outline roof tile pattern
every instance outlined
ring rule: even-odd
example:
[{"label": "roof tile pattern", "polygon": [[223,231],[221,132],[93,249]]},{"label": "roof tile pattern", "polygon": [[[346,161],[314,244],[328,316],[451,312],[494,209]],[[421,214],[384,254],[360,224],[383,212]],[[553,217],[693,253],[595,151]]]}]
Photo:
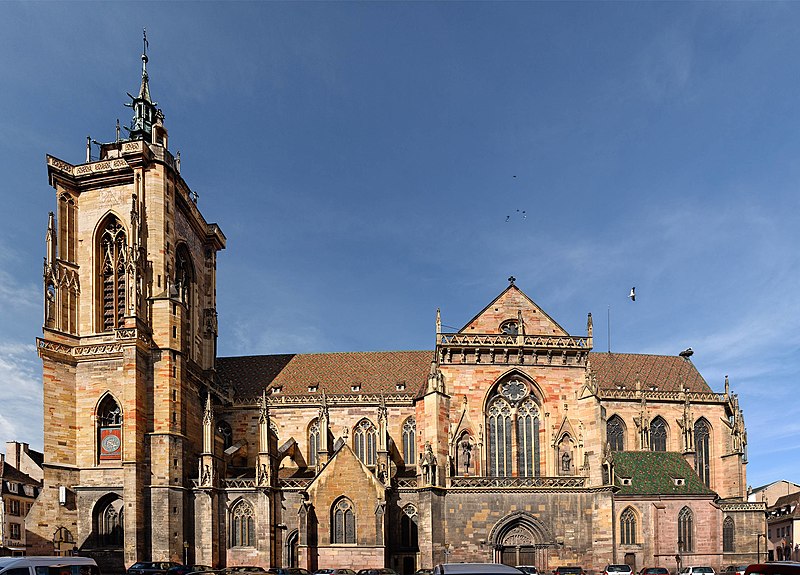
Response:
[{"label": "roof tile pattern", "polygon": [[[356,352],[220,358],[217,363],[218,376],[222,382],[232,386],[239,398],[255,398],[268,386],[281,388],[281,393],[288,395],[308,395],[310,386],[317,386],[317,391],[332,395],[398,393],[397,383],[405,383],[404,393],[414,394],[422,382],[426,381],[432,358],[432,351],[396,351],[392,352]],[[355,392],[352,386],[359,386]]]},{"label": "roof tile pattern", "polygon": [[[673,452],[630,451],[613,453],[615,483],[620,489],[618,493],[622,495],[714,495],[713,491],[703,484],[696,472],[686,461],[681,453]],[[631,485],[623,485],[622,478],[631,478]],[[676,485],[674,479],[684,479],[683,485]]]},{"label": "roof tile pattern", "polygon": [[643,390],[655,387],[662,391],[681,391],[684,386],[692,392],[711,392],[711,389],[692,363],[678,356],[671,356],[617,353],[596,353],[590,353],[591,368],[601,389],[615,389],[619,386],[624,386],[628,389],[636,389],[637,378]]},{"label": "roof tile pattern", "polygon": [[[418,351],[361,352],[266,355],[219,358],[217,362],[217,372],[221,383],[232,388],[239,399],[255,398],[267,387],[281,387],[281,393],[288,395],[309,395],[309,387],[316,386],[320,394],[323,390],[330,395],[354,394],[353,385],[360,385],[359,394],[397,393],[397,383],[405,382],[405,393],[416,394],[425,388],[433,351]],[[678,391],[685,387],[694,392],[712,392],[710,388],[692,363],[677,356],[668,356],[616,353],[590,353],[591,368],[601,389],[614,389],[620,386],[635,390],[637,378],[643,389],[655,387],[663,391]]]}]

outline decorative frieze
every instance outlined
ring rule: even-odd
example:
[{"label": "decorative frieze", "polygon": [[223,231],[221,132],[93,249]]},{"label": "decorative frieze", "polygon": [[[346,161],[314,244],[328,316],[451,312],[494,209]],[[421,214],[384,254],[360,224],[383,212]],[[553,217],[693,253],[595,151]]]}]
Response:
[{"label": "decorative frieze", "polygon": [[75,166],[57,158],[48,155],[47,160],[48,166],[58,171],[73,177],[82,177],[94,174],[112,171],[117,169],[126,168],[130,168],[129,164],[123,159],[119,158],[83,164]]},{"label": "decorative frieze", "polygon": [[584,488],[586,485],[586,477],[483,477],[476,476],[472,477],[451,477],[451,488],[523,488],[546,489],[569,489]]}]

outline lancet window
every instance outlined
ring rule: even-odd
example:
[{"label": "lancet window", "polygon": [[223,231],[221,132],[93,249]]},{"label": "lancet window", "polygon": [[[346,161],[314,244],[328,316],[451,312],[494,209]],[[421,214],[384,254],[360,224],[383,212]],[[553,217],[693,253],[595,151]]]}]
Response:
[{"label": "lancet window", "polygon": [[320,444],[320,435],[319,420],[314,419],[308,429],[308,465],[311,467],[316,466],[318,462],[318,456]]},{"label": "lancet window", "polygon": [[624,510],[620,516],[620,543],[623,545],[632,545],[636,544],[637,517],[635,512],[630,506]]},{"label": "lancet window", "polygon": [[709,455],[710,449],[710,427],[706,420],[701,418],[694,424],[694,431],[696,467],[697,474],[706,486],[710,486],[710,459]]},{"label": "lancet window", "polygon": [[727,515],[723,522],[723,552],[735,552],[735,526],[733,518]]},{"label": "lancet window", "polygon": [[665,420],[661,416],[657,416],[652,421],[650,427],[650,445],[652,451],[667,451],[667,428]]},{"label": "lancet window", "polygon": [[416,425],[415,418],[412,416],[405,420],[402,430],[403,457],[406,465],[416,465]]},{"label": "lancet window", "polygon": [[612,452],[613,451],[624,451],[624,435],[625,429],[623,421],[617,414],[607,420],[607,441]]},{"label": "lancet window", "polygon": [[255,522],[253,508],[248,502],[242,500],[235,505],[231,512],[231,522],[230,543],[231,547],[251,547],[255,546]]},{"label": "lancet window", "polygon": [[684,506],[679,513],[678,518],[678,537],[679,551],[690,553],[694,551],[693,522],[693,514],[690,508]]},{"label": "lancet window", "polygon": [[418,551],[418,515],[416,507],[410,504],[402,508],[401,525],[401,547],[410,550]]},{"label": "lancet window", "polygon": [[331,534],[333,544],[356,544],[356,518],[352,502],[347,497],[342,497],[335,502],[332,509],[331,520],[332,523]]},{"label": "lancet window", "polygon": [[528,383],[515,376],[497,385],[494,396],[489,399],[485,415],[487,435],[487,475],[501,477],[516,474],[520,476],[539,476],[540,462],[539,435],[540,427],[540,408],[531,391]]},{"label": "lancet window", "polygon": [[99,275],[99,306],[100,312],[99,325],[102,331],[110,331],[122,325],[125,311],[127,239],[124,229],[118,218],[112,215],[106,220],[99,237],[100,266]]},{"label": "lancet window", "polygon": [[357,424],[353,434],[353,443],[356,456],[366,465],[371,466],[376,465],[376,447],[377,431],[373,423],[367,419],[363,419]]}]

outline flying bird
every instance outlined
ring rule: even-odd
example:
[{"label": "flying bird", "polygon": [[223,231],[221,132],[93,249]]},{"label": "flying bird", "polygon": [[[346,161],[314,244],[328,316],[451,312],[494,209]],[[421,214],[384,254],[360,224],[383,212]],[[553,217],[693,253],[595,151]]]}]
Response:
[{"label": "flying bird", "polygon": [[636,297],[635,292],[635,287],[632,287],[628,296],[632,301],[635,301]]},{"label": "flying bird", "polygon": [[510,215],[507,215],[506,220],[504,221],[508,222],[510,219]]}]

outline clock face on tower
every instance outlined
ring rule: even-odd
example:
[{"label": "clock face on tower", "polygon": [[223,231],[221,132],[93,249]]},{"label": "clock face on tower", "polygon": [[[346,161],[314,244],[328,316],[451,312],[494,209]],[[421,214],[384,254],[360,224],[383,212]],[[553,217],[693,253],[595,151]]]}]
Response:
[{"label": "clock face on tower", "polygon": [[100,453],[100,459],[120,459],[121,455],[121,445],[120,428],[101,428]]}]

